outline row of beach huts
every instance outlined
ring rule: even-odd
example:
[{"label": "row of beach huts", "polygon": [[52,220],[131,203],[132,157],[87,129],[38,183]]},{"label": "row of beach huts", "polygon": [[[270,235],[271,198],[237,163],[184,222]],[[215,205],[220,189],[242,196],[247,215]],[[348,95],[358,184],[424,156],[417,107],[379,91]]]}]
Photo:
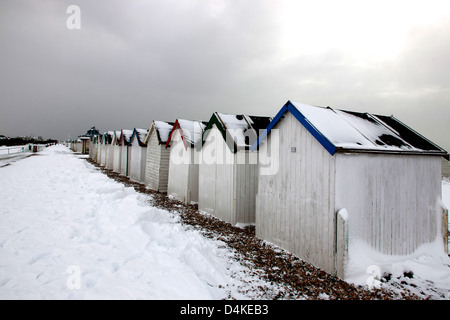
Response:
[{"label": "row of beach huts", "polygon": [[446,151],[394,117],[319,107],[289,101],[272,117],[238,115],[214,112],[208,121],[177,119],[171,122],[153,120],[148,128],[122,129],[87,135],[70,144],[74,151],[88,153],[90,158],[109,169],[186,203],[198,203],[199,210],[235,225],[254,224],[258,237],[283,248],[325,271],[344,279],[352,246],[359,241],[386,255],[404,255],[412,253],[421,245],[434,242],[442,244],[442,250],[448,253],[448,212],[441,200],[441,157],[449,159]]}]

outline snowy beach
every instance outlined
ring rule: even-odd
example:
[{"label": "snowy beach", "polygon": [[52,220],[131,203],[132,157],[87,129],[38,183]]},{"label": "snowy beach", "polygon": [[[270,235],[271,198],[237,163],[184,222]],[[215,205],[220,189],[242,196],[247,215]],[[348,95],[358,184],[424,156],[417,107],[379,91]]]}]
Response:
[{"label": "snowy beach", "polygon": [[0,193],[2,197],[0,204],[0,299],[222,299],[231,296],[235,298],[248,298],[239,293],[238,288],[248,285],[243,280],[266,284],[258,279],[244,278],[244,267],[229,257],[234,254],[220,242],[202,237],[197,231],[189,230],[177,222],[177,215],[151,207],[148,203],[149,197],[138,193],[133,189],[108,178],[83,159],[76,156],[67,147],[55,146],[47,149],[37,156],[21,160],[0,170]]},{"label": "snowy beach", "polygon": [[[180,216],[175,213],[151,206],[151,195],[139,193],[135,189],[109,178],[86,160],[86,156],[74,153],[64,146],[52,146],[35,156],[20,160],[0,169],[0,193],[2,197],[0,204],[0,299],[140,299],[189,300],[250,299],[270,298],[285,289],[280,283],[267,281],[250,270],[251,264],[244,264],[235,259],[236,253],[225,243],[212,237],[204,237],[199,231],[180,222]],[[381,286],[390,290],[399,290],[402,282],[410,291],[422,298],[449,299],[450,281],[450,259],[444,254],[436,254],[435,250],[438,246],[430,244],[409,257],[389,257],[376,254],[365,256],[369,251],[362,246],[355,246],[349,282],[364,286],[368,278],[367,263],[380,266],[383,272],[391,272],[391,277]],[[450,182],[443,180],[443,202],[450,208]],[[404,273],[410,271],[415,275],[411,278],[405,278]],[[326,293],[318,294],[323,299],[329,298]]]}]

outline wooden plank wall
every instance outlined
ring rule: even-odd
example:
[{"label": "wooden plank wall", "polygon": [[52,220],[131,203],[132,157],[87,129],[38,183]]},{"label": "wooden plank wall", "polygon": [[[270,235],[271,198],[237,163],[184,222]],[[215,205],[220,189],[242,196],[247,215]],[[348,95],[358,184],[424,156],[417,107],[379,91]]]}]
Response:
[{"label": "wooden plank wall", "polygon": [[169,169],[169,165],[170,149],[166,148],[165,145],[160,145],[155,131],[154,130],[149,139],[147,147],[146,165],[145,174],[145,184],[151,189],[157,191],[163,192],[167,192],[168,179]]},{"label": "wooden plank wall", "polygon": [[235,196],[235,177],[234,156],[226,145],[220,132],[214,124],[202,148],[201,155],[201,161],[199,167],[199,210],[209,213],[220,219],[232,224],[236,224],[236,217],[234,212]]},{"label": "wooden plank wall", "polygon": [[159,152],[160,154],[159,175],[159,190],[157,191],[163,192],[167,192],[168,184],[169,165],[170,161],[170,149],[165,147],[165,145],[160,145],[159,148],[160,148]]},{"label": "wooden plank wall", "polygon": [[127,145],[123,145],[121,146],[120,146],[122,150],[121,153],[121,163],[120,172],[123,176],[127,176],[128,160],[128,151],[129,153],[128,147]]},{"label": "wooden plank wall", "polygon": [[101,152],[102,150],[101,145],[98,139],[97,144],[97,152],[96,161],[99,165],[101,161]]},{"label": "wooden plank wall", "polygon": [[361,239],[377,250],[386,254],[397,255],[403,255],[411,253],[422,244],[432,242],[437,237],[438,206],[441,195],[441,162],[440,157],[434,156],[371,154],[336,154],[336,209],[346,208],[349,216],[349,239]]},{"label": "wooden plank wall", "polygon": [[190,202],[189,186],[190,156],[190,152],[184,150],[183,142],[180,135],[179,130],[175,130],[173,134],[171,140],[170,153],[170,157],[168,181],[168,194],[183,202],[188,203]]},{"label": "wooden plank wall", "polygon": [[199,171],[199,209],[209,213],[221,219],[234,225],[237,223],[250,224],[255,223],[255,201],[257,186],[258,175],[257,152],[253,152],[241,150],[236,153],[232,153],[226,144],[220,132],[215,125],[213,125],[203,146],[202,151],[202,159]]},{"label": "wooden plank wall", "polygon": [[106,165],[107,149],[107,145],[102,143],[101,146],[101,158],[100,165],[104,166]]},{"label": "wooden plank wall", "polygon": [[140,182],[141,176],[141,155],[142,149],[139,145],[135,138],[134,138],[130,148],[131,155],[130,160],[130,170],[129,175],[131,180],[136,182]]},{"label": "wooden plank wall", "polygon": [[120,173],[121,163],[121,155],[122,147],[116,144],[115,144],[113,148],[114,152],[113,169],[115,172]]},{"label": "wooden plank wall", "polygon": [[274,141],[273,134],[268,135],[266,143],[261,146],[260,153],[267,152],[268,145],[272,148],[278,148],[279,154],[279,168],[277,172],[269,175],[259,175],[258,190],[256,201],[256,235],[289,251],[308,262],[330,273],[335,273],[335,250],[336,214],[334,208],[334,180],[335,164],[334,159],[317,141],[290,113],[286,113],[284,119],[280,120],[273,130],[279,130],[279,141]]},{"label": "wooden plank wall", "polygon": [[161,151],[155,131],[153,131],[147,144],[146,172],[145,175],[145,183],[151,190],[159,191],[159,183],[160,177],[159,179],[160,161]]},{"label": "wooden plank wall", "polygon": [[112,170],[114,165],[114,146],[113,144],[109,144],[108,146],[107,144],[107,151],[106,168]]},{"label": "wooden plank wall", "polygon": [[236,152],[236,159],[234,168],[235,174],[235,197],[236,201],[235,208],[236,222],[247,224],[255,224],[256,194],[258,186],[258,174],[257,151],[252,152],[243,150]]}]

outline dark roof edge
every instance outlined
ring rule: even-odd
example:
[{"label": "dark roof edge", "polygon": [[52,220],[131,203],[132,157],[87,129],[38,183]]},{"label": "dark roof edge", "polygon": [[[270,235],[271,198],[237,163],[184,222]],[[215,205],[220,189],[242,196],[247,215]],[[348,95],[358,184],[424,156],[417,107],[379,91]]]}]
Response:
[{"label": "dark roof edge", "polygon": [[446,152],[445,153],[448,157],[448,152],[430,140],[415,130],[410,127],[400,120],[392,115],[391,114],[391,118],[398,122],[405,127],[410,130],[423,139],[434,146],[442,152]]},{"label": "dark roof edge", "polygon": [[337,153],[361,153],[386,154],[409,155],[414,155],[437,156],[441,156],[447,159],[449,155],[444,151],[418,151],[410,150],[412,151],[404,150],[402,151],[398,150],[388,150],[368,149],[346,148],[341,147],[337,147],[336,152]]}]

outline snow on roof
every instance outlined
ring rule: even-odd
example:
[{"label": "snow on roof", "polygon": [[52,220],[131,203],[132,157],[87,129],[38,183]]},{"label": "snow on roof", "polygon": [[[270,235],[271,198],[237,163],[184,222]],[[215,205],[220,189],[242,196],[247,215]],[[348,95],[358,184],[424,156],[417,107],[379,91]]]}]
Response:
[{"label": "snow on roof", "polygon": [[[435,153],[446,156],[447,152],[402,123],[393,117],[382,116],[335,109],[328,107],[320,107],[294,102],[288,101],[273,120],[267,127],[266,133],[259,138],[262,139],[282,117],[286,111],[290,111],[332,155],[339,149],[346,150],[377,152]],[[259,143],[259,140],[252,147],[253,151]]]},{"label": "snow on roof", "polygon": [[121,131],[120,130],[116,130],[115,132],[114,130],[113,140],[112,142],[116,144],[118,144],[121,134]]},{"label": "snow on roof", "polygon": [[[238,149],[249,148],[255,141],[259,133],[259,131],[263,126],[264,130],[270,122],[271,118],[269,117],[264,117],[244,115],[228,114],[215,112],[211,118],[208,127],[212,126],[212,122],[214,122],[214,116],[218,121],[222,128],[218,128],[227,132],[224,136],[225,140],[229,137],[233,140],[234,146],[234,152]],[[229,145],[231,149],[233,145]]]},{"label": "snow on roof", "polygon": [[[185,141],[187,146],[189,146],[188,145],[192,147],[196,145],[197,145],[197,143],[201,142],[202,138],[203,131],[206,125],[202,121],[192,120],[181,119],[177,119],[177,122],[182,133],[184,141]],[[169,143],[169,138],[168,141]]]},{"label": "snow on roof", "polygon": [[101,140],[103,144],[111,144],[114,133],[114,131],[107,131],[102,134],[102,140]]},{"label": "snow on roof", "polygon": [[414,151],[419,152],[424,150],[415,147],[409,143],[395,130],[375,116],[368,113],[362,113],[333,109],[329,107],[325,108],[321,107],[315,107],[303,104],[291,102],[309,121],[315,127],[324,134],[326,138],[338,148],[351,149],[362,149],[384,151]]},{"label": "snow on roof", "polygon": [[157,132],[158,138],[160,143],[164,143],[164,145],[167,141],[170,133],[173,127],[173,123],[161,121],[154,121],[154,125]]},{"label": "snow on roof", "polygon": [[225,129],[226,129],[233,139],[238,147],[242,147],[249,146],[249,139],[245,138],[249,136],[248,130],[252,129],[251,125],[253,122],[250,118],[244,115],[236,115],[220,113],[216,113],[219,119],[223,124]]},{"label": "snow on roof", "polygon": [[123,137],[125,144],[129,144],[131,136],[132,136],[133,132],[133,130],[122,129],[121,131],[121,135],[119,140],[119,144],[120,146],[120,141],[122,138]]},{"label": "snow on roof", "polygon": [[141,146],[145,146],[145,145],[144,141],[148,131],[147,129],[135,128],[133,131],[133,132],[130,143],[131,144],[134,139],[133,138],[135,135],[137,138],[138,144]]}]

